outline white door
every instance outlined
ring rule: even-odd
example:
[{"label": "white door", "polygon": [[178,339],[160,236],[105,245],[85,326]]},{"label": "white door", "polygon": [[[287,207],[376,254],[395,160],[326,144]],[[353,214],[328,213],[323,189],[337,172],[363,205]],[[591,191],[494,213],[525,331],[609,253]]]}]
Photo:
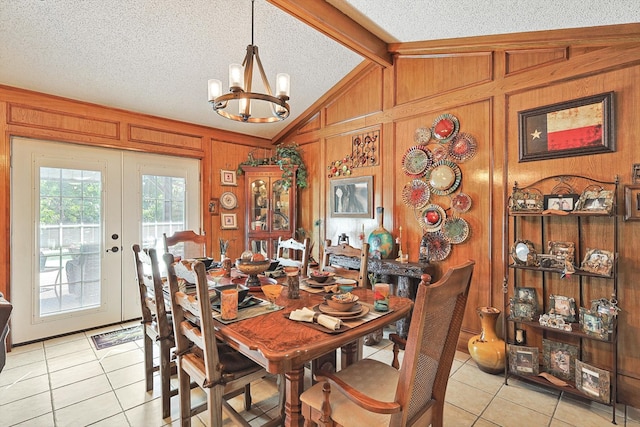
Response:
[{"label": "white door", "polygon": [[[157,204],[173,205],[174,221],[153,238],[160,239],[163,231],[191,228],[199,230],[199,202],[198,161],[96,148],[19,138],[12,138],[12,159],[11,293],[14,306],[12,325],[13,341],[19,343],[140,317],[139,300],[130,245],[143,241],[143,224],[158,223],[162,210],[147,210],[147,218],[143,220],[143,181],[169,180],[177,190],[172,200],[158,196]],[[188,221],[187,207],[192,207],[196,217]],[[187,200],[187,193],[195,193],[195,199]],[[178,224],[180,207],[182,211],[182,225]],[[190,172],[181,171],[183,167],[191,168]]]}]

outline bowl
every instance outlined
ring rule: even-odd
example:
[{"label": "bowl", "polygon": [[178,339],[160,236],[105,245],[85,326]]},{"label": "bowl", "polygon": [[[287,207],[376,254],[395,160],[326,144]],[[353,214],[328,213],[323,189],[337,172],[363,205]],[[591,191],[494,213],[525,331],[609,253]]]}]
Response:
[{"label": "bowl", "polygon": [[339,285],[340,292],[343,293],[348,293],[353,291],[354,287],[353,285]]},{"label": "bowl", "polygon": [[205,265],[205,269],[208,269],[212,264],[214,260],[212,259],[214,258],[204,257],[197,257],[199,258],[194,258],[195,261],[199,261],[203,263]]},{"label": "bowl", "polygon": [[330,272],[322,272],[314,270],[310,274],[311,279],[318,283],[323,283],[327,281],[330,277],[334,276],[334,273]]},{"label": "bowl", "polygon": [[250,275],[256,275],[262,273],[268,269],[271,263],[271,259],[266,259],[263,261],[253,261],[243,260],[240,258],[236,260],[236,267],[243,273]]},{"label": "bowl", "polygon": [[359,298],[355,295],[351,294],[327,294],[324,298],[328,306],[334,310],[341,312],[346,312],[352,309],[354,305],[355,305]]},{"label": "bowl", "polygon": [[220,298],[220,293],[225,290],[232,289],[238,289],[238,303],[240,304],[246,297],[249,291],[249,288],[243,285],[235,284],[229,284],[227,285],[220,285],[209,288],[215,292],[217,298]]}]

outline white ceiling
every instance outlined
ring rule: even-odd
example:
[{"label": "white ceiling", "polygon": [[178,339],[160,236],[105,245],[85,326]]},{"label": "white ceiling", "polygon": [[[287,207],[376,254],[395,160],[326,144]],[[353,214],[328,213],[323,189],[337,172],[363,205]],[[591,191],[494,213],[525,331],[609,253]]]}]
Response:
[{"label": "white ceiling", "polygon": [[[275,136],[362,61],[362,57],[263,0],[255,1],[255,41],[272,86],[277,71],[291,74],[291,119],[274,124],[251,124],[232,122],[213,113],[207,101],[206,85],[209,78],[219,78],[226,86],[229,62],[242,62],[247,45],[251,43],[251,2],[246,0],[0,0],[0,83],[79,100],[269,138]],[[404,42],[519,32],[640,22],[640,2],[636,0],[353,0],[327,0],[386,42]]]}]

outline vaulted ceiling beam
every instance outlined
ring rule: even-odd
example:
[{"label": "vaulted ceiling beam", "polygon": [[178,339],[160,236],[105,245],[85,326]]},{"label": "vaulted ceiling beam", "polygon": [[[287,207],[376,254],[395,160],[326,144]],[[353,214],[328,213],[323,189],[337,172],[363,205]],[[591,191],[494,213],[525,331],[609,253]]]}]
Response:
[{"label": "vaulted ceiling beam", "polygon": [[388,52],[388,44],[336,8],[325,1],[293,0],[267,0],[267,1],[350,49],[368,59],[384,67],[393,65],[393,56]]}]

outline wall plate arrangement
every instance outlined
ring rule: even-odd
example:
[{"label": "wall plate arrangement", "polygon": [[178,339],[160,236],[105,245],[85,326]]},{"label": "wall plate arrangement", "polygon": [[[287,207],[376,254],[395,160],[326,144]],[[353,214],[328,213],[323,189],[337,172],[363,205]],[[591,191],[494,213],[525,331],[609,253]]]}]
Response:
[{"label": "wall plate arrangement", "polygon": [[225,209],[229,210],[234,209],[237,207],[238,203],[237,198],[235,194],[231,192],[225,192],[221,195],[220,200],[220,205]]}]

